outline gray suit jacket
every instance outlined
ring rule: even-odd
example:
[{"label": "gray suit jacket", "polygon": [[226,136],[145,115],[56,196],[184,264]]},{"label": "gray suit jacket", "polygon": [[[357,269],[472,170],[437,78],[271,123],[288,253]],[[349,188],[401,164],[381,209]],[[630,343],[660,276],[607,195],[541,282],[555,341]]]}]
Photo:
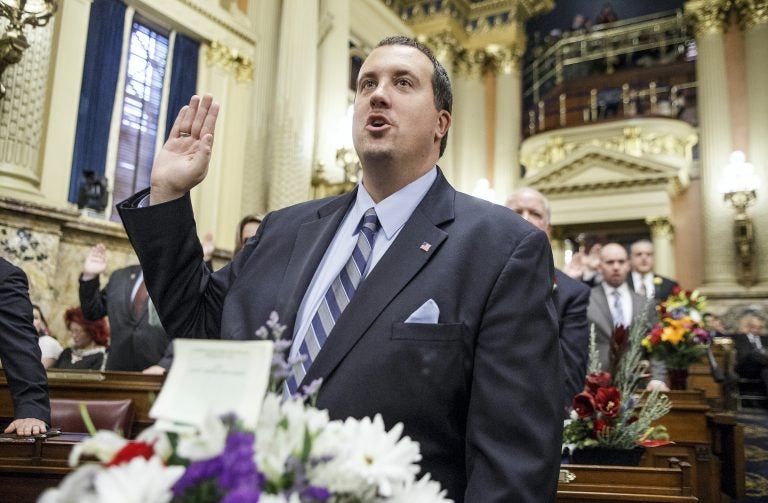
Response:
[{"label": "gray suit jacket", "polygon": [[[610,341],[614,328],[614,324],[608,300],[602,285],[597,285],[591,289],[589,305],[587,314],[589,321],[595,325],[596,342],[600,357],[601,366],[604,371],[608,371],[610,356]],[[645,316],[645,323],[649,327],[656,321],[655,304],[642,296],[630,291],[632,302],[632,311],[633,323],[641,322],[643,313]],[[651,372],[654,379],[664,380],[666,376],[666,369],[662,362],[651,361]]]},{"label": "gray suit jacket", "polygon": [[[454,191],[441,173],[383,257],[365,279],[341,315],[304,380],[324,378],[316,403],[334,418],[382,415],[388,428],[402,421],[406,434],[421,444],[423,471],[430,472],[457,502],[538,502],[555,500],[562,434],[562,371],[556,315],[552,299],[553,267],[547,236],[507,209]],[[354,192],[337,197],[304,203],[268,214],[258,231],[228,266],[212,273],[204,266],[189,197],[146,208],[136,208],[145,191],[118,205],[126,229],[140,259],[151,296],[169,333],[179,337],[251,339],[273,310],[278,312],[289,338],[293,334],[298,308],[327,248],[355,196]],[[427,299],[434,299],[440,310],[438,324],[404,323]]]}]

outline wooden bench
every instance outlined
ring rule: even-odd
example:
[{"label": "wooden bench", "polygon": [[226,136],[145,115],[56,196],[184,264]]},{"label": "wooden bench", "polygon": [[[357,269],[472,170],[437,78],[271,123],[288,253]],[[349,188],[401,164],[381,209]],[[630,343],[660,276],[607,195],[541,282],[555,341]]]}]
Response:
[{"label": "wooden bench", "polygon": [[[149,418],[149,411],[162,386],[164,376],[149,375],[133,372],[77,372],[58,370],[48,370],[49,398],[81,400],[113,400],[132,399],[134,416],[131,430],[133,437],[152,424],[153,420]],[[9,424],[13,417],[13,408],[10,393],[4,372],[0,371],[0,424]]]},{"label": "wooden bench", "polygon": [[691,467],[689,463],[671,459],[668,468],[611,466],[563,465],[561,468],[557,494],[557,503],[612,502],[632,502],[655,503],[670,502],[691,503],[700,501],[693,494],[691,482]]}]

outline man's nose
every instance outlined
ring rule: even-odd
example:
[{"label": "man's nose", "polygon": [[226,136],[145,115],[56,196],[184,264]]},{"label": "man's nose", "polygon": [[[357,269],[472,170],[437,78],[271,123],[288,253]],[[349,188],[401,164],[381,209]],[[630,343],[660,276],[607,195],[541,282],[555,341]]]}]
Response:
[{"label": "man's nose", "polygon": [[386,106],[389,102],[388,91],[386,87],[386,84],[382,82],[378,84],[371,94],[370,98],[371,100],[371,105],[377,107]]}]

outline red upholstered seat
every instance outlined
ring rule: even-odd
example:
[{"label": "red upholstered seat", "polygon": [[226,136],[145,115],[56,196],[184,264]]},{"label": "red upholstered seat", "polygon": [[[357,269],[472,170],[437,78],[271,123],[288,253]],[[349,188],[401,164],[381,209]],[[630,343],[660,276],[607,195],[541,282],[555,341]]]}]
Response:
[{"label": "red upholstered seat", "polygon": [[134,413],[132,399],[116,400],[85,400],[56,398],[50,400],[51,406],[51,427],[60,428],[62,432],[77,433],[89,433],[81,414],[80,407],[81,402],[85,404],[89,415],[96,429],[103,429],[115,431],[127,438],[131,438]]}]

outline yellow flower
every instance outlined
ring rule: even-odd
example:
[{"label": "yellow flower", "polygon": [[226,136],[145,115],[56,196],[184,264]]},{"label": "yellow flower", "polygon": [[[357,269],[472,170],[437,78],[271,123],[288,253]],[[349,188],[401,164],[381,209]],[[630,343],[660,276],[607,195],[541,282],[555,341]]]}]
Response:
[{"label": "yellow flower", "polygon": [[655,276],[653,280],[653,283],[658,286],[659,285],[661,285],[663,281],[661,277],[657,276]]},{"label": "yellow flower", "polygon": [[669,326],[665,326],[662,331],[661,340],[676,345],[680,343],[684,337],[686,330],[685,328],[681,326],[678,320],[672,320]]}]

